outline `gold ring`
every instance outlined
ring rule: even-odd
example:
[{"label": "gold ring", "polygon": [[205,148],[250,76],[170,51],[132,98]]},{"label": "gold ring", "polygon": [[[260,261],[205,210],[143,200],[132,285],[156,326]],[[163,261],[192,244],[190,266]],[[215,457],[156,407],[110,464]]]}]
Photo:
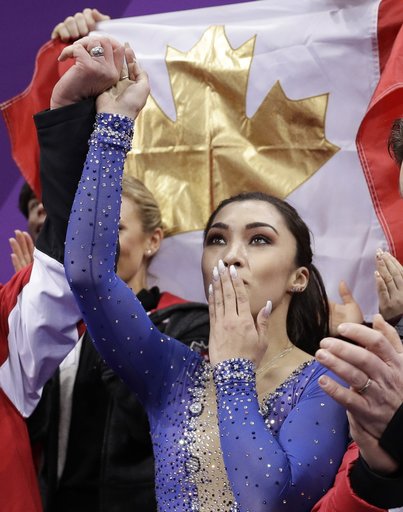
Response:
[{"label": "gold ring", "polygon": [[363,393],[368,389],[372,382],[372,381],[369,377],[368,379],[364,386],[358,390],[356,390],[358,394],[359,393],[361,394]]}]

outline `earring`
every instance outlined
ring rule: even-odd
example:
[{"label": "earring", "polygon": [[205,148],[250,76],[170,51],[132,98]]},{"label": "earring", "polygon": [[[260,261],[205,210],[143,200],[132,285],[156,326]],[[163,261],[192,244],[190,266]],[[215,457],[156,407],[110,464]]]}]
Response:
[{"label": "earring", "polygon": [[293,286],[290,291],[292,293],[301,293],[299,292],[304,291],[298,286]]},{"label": "earring", "polygon": [[150,249],[149,249],[146,251],[147,255],[151,255],[152,254],[152,250]]}]

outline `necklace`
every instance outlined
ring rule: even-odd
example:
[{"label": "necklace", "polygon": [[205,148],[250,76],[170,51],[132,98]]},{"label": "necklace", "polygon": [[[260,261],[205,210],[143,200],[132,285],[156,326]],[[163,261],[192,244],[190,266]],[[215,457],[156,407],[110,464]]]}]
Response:
[{"label": "necklace", "polygon": [[293,350],[294,346],[295,345],[290,345],[292,346],[288,347],[281,352],[269,361],[264,365],[256,370],[256,375],[260,375],[263,371],[268,369],[272,367],[276,361],[277,361],[282,358],[286,355],[291,351]]}]

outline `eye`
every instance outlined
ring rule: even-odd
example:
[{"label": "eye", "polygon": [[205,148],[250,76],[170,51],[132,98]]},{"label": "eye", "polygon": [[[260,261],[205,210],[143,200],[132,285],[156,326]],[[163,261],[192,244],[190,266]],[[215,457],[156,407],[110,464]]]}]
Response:
[{"label": "eye", "polygon": [[255,235],[251,238],[250,243],[252,245],[265,245],[269,244],[270,245],[272,244],[272,240],[266,236],[260,235]]},{"label": "eye", "polygon": [[222,234],[215,233],[211,233],[213,234],[208,235],[206,239],[206,245],[223,245],[226,243],[224,238]]}]

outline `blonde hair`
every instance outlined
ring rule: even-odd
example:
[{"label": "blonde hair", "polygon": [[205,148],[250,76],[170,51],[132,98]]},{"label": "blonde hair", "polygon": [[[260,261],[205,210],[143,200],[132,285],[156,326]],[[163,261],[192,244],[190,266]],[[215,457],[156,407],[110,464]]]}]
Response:
[{"label": "blonde hair", "polygon": [[159,206],[155,198],[149,189],[138,179],[130,175],[124,175],[122,182],[122,195],[133,202],[138,209],[142,225],[143,231],[147,233],[153,232],[157,228],[162,228],[164,232],[164,226]]}]

